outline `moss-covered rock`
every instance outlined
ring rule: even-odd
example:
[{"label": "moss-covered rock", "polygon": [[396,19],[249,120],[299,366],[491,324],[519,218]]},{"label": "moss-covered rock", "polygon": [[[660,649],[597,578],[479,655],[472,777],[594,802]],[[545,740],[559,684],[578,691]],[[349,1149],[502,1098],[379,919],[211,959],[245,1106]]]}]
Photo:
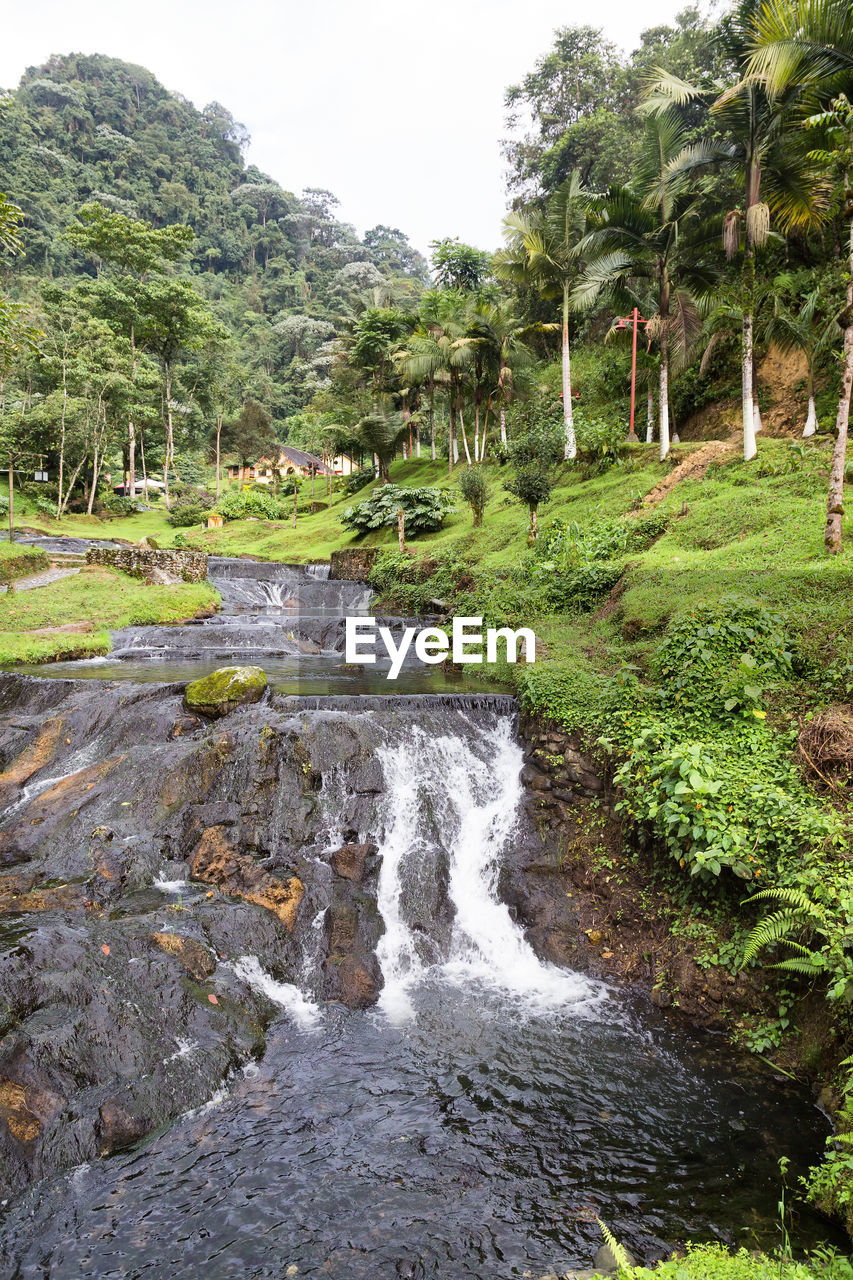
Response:
[{"label": "moss-covered rock", "polygon": [[254,666],[234,666],[221,668],[189,684],[185,691],[185,701],[189,710],[214,718],[226,715],[237,707],[257,702],[261,699],[268,685],[266,673],[261,668]]}]

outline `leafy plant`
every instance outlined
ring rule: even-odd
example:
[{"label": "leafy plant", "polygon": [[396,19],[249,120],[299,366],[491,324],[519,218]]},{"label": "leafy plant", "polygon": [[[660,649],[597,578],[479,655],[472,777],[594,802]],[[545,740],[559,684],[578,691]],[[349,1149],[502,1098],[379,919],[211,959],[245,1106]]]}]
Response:
[{"label": "leafy plant", "polygon": [[473,523],[476,528],[482,524],[483,516],[489,493],[488,485],[482,467],[478,466],[469,466],[461,474],[458,480],[458,485],[462,496],[471,508],[473,515]]},{"label": "leafy plant", "polygon": [[397,527],[397,509],[402,508],[405,514],[406,532],[414,534],[434,531],[441,527],[445,517],[454,508],[445,490],[431,487],[405,488],[389,484],[380,487],[370,498],[354,507],[347,507],[340,518],[344,525],[356,532],[362,534],[384,527]]}]

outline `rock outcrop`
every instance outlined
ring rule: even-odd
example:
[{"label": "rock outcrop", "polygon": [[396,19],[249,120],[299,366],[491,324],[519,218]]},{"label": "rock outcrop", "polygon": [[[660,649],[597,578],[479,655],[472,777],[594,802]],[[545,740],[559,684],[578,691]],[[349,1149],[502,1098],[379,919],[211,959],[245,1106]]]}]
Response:
[{"label": "rock outcrop", "polygon": [[263,697],[268,685],[267,675],[262,668],[255,666],[232,666],[221,668],[187,685],[185,696],[186,707],[192,712],[204,715],[210,718],[219,718],[242,706],[258,702]]}]

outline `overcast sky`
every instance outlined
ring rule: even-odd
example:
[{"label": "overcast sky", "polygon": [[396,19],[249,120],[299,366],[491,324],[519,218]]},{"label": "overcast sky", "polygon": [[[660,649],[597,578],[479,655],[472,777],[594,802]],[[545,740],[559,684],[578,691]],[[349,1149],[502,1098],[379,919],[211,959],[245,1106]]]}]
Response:
[{"label": "overcast sky", "polygon": [[338,214],[361,232],[378,222],[400,227],[424,253],[431,239],[453,234],[489,250],[498,245],[506,195],[499,139],[503,133],[503,92],[508,85],[519,80],[547,50],[557,25],[596,24],[623,50],[635,47],[641,30],[671,20],[686,0],[597,0],[594,4],[568,0],[361,0],[152,0],[138,6],[115,0],[27,0],[5,21],[0,56],[0,86],[14,88],[26,67],[43,63],[52,53],[99,52],[146,66],[168,87],[201,106],[214,99],[224,104],[252,135],[248,158],[290,191],[310,186],[329,188],[342,201]]}]

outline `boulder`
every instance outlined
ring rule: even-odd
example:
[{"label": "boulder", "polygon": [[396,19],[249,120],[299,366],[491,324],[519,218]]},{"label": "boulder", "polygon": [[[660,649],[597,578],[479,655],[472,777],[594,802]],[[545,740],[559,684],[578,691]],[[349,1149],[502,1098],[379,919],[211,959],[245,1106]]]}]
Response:
[{"label": "boulder", "polygon": [[331,853],[331,863],[335,872],[343,878],[360,883],[364,880],[367,871],[372,868],[373,857],[378,851],[378,846],[371,843],[358,844],[358,843],[347,844]]},{"label": "boulder", "polygon": [[258,702],[263,697],[268,685],[266,673],[261,668],[254,666],[233,666],[220,668],[210,674],[188,684],[185,691],[185,702],[188,710],[213,718],[224,716],[238,707]]},{"label": "boulder", "polygon": [[149,535],[141,539],[138,544],[139,549],[156,551],[160,549],[157,540]]}]

